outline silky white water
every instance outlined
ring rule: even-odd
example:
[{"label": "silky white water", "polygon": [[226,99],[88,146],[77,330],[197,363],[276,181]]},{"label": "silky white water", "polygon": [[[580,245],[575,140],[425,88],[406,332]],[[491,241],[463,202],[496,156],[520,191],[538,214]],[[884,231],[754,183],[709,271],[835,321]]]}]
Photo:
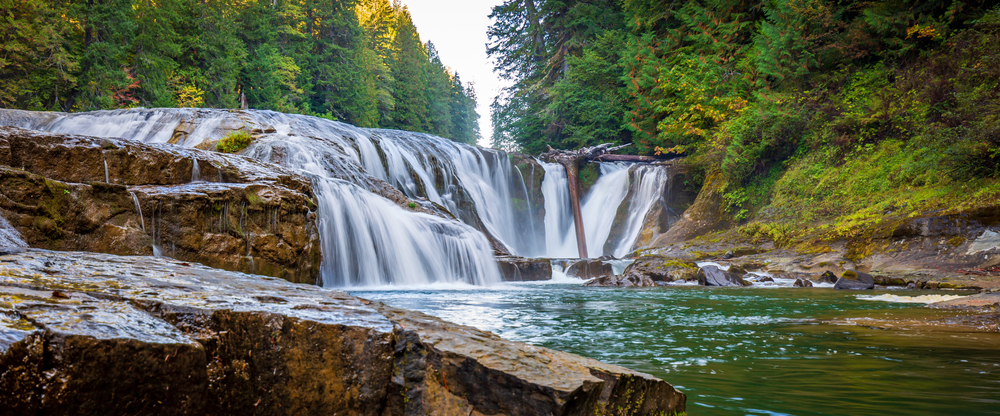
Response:
[{"label": "silky white water", "polygon": [[[0,120],[26,128],[85,135],[122,138],[191,147],[220,138],[230,130],[250,130],[258,139],[243,154],[303,171],[313,180],[318,206],[324,257],[323,280],[327,285],[344,286],[461,282],[488,284],[499,280],[489,242],[479,230],[487,233],[512,254],[529,257],[574,257],[578,255],[565,171],[560,165],[541,163],[542,169],[523,172],[513,167],[507,153],[462,144],[427,134],[379,129],[366,129],[314,117],[253,110],[237,112],[202,109],[133,109],[70,114],[52,113],[9,114]],[[581,201],[589,254],[595,257],[605,254],[623,256],[631,250],[647,213],[662,194],[666,171],[658,167],[601,163],[601,176]],[[447,211],[466,224],[408,211],[371,191],[382,189],[387,183],[427,209]],[[525,179],[534,179],[534,174],[544,174],[540,190],[545,207],[533,206],[533,192]],[[197,160],[193,160],[191,181],[202,181]],[[545,213],[536,219],[533,213],[541,208]]]},{"label": "silky white water", "polygon": [[0,215],[0,248],[27,248],[28,246],[16,229],[14,229],[4,217]]}]

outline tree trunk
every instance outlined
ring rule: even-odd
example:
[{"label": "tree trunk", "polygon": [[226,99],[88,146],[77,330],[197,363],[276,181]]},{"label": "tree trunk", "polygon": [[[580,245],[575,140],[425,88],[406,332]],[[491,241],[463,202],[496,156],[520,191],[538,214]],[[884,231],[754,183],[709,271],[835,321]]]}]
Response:
[{"label": "tree trunk", "polygon": [[567,160],[559,162],[565,167],[567,173],[569,192],[571,200],[571,207],[573,212],[579,253],[580,258],[588,258],[587,247],[580,204],[579,191],[580,189],[578,177],[578,160]]}]

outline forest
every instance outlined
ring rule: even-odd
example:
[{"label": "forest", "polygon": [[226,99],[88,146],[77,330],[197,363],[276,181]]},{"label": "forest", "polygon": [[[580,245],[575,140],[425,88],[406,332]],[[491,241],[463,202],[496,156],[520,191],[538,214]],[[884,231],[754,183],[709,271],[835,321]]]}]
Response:
[{"label": "forest", "polygon": [[462,142],[475,143],[479,136],[475,89],[442,63],[432,43],[422,43],[407,8],[396,0],[197,0],[0,0],[0,107],[71,112],[136,107],[185,107],[240,108],[242,93],[249,108],[319,116],[365,127],[382,127],[430,133]]},{"label": "forest", "polygon": [[[492,104],[493,146],[536,154],[548,148],[569,149],[602,143],[629,144],[632,152],[647,155],[686,155],[684,163],[694,171],[693,190],[708,184],[719,191],[728,218],[738,224],[756,220],[745,232],[784,243],[808,235],[833,238],[851,237],[891,214],[900,215],[944,209],[976,208],[1000,197],[1000,6],[987,1],[709,0],[674,2],[643,0],[509,0],[493,9],[488,50],[497,71],[510,84]],[[804,230],[830,218],[824,229]]]}]

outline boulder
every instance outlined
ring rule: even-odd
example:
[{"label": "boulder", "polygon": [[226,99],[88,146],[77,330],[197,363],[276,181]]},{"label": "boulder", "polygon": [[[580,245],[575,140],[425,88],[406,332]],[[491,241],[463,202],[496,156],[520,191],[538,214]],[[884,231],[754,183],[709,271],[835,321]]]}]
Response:
[{"label": "boulder", "polygon": [[551,261],[548,259],[525,258],[513,256],[497,256],[496,261],[502,277],[506,281],[534,281],[551,280],[552,276],[552,270]]},{"label": "boulder", "polygon": [[582,279],[592,279],[597,277],[609,275],[613,274],[613,267],[609,264],[605,263],[599,259],[583,259],[572,264],[566,271],[566,276],[575,277]]},{"label": "boulder", "polygon": [[651,279],[647,276],[639,274],[624,274],[620,275],[608,275],[595,278],[584,283],[584,286],[599,287],[653,287],[658,286],[656,282]]},{"label": "boulder", "polygon": [[834,284],[837,282],[838,278],[832,271],[826,271],[820,275],[820,277],[816,280],[820,283],[829,283]]},{"label": "boulder", "polygon": [[813,287],[813,283],[810,280],[799,278],[793,283],[794,288],[795,287]]},{"label": "boulder", "polygon": [[697,265],[691,262],[674,259],[655,256],[643,256],[638,258],[632,263],[628,265],[622,273],[623,276],[642,276],[656,282],[665,282],[695,280],[697,277]]},{"label": "boulder", "polygon": [[846,270],[840,279],[838,279],[834,287],[835,289],[858,290],[869,290],[874,289],[875,282],[871,275],[853,270]]},{"label": "boulder", "polygon": [[[279,277],[295,282],[316,283],[322,254],[310,180],[284,168],[240,156],[125,140],[39,132],[0,126],[0,170],[0,211],[30,246],[47,249],[88,251],[124,255],[152,255],[155,251],[178,260],[199,262],[215,267]],[[201,181],[191,183],[196,163]]]},{"label": "boulder", "polygon": [[741,287],[750,285],[750,283],[736,275],[720,269],[717,266],[709,265],[700,268],[697,276],[699,285],[706,286],[718,286],[723,287],[732,286]]},{"label": "boulder", "polygon": [[501,339],[494,334],[314,286],[293,284],[275,278],[223,271],[160,257],[124,257],[94,253],[54,252],[28,248],[25,252],[0,256],[0,414],[254,414],[271,415],[300,414],[409,415],[446,414],[568,415],[585,414],[671,414],[685,412],[686,397],[667,383],[644,374],[570,354]]}]

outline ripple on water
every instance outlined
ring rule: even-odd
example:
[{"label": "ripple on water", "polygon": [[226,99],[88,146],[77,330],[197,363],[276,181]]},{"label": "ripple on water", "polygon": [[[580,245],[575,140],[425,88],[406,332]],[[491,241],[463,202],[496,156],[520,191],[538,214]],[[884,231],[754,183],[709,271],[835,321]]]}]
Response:
[{"label": "ripple on water", "polygon": [[[575,353],[662,377],[688,394],[690,409],[700,415],[763,414],[821,415],[950,414],[960,409],[963,414],[1000,414],[996,401],[1000,396],[1000,334],[878,328],[844,323],[856,318],[928,320],[954,316],[955,312],[925,309],[922,304],[871,301],[857,298],[857,294],[831,290],[776,289],[759,290],[682,287],[643,289],[593,289],[570,285],[511,284],[517,290],[477,289],[453,290],[355,290],[353,294],[405,308],[418,310],[455,322],[494,332],[506,338]],[[926,292],[896,291],[893,296],[915,296]]]}]

